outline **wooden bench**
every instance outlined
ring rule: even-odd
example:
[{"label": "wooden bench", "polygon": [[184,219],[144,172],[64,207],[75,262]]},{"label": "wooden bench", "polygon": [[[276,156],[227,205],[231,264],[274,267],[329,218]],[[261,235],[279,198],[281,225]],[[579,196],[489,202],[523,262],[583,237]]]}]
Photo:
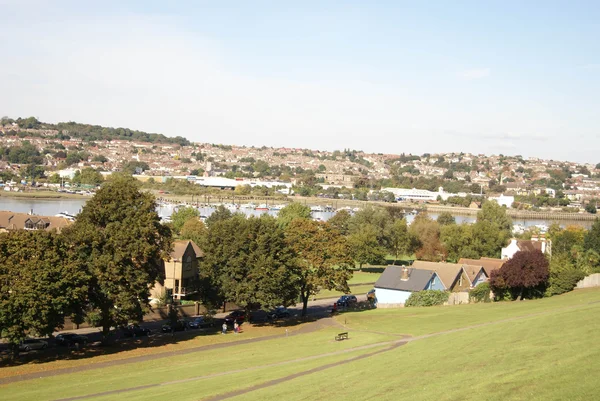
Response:
[{"label": "wooden bench", "polygon": [[350,338],[348,336],[348,332],[342,332],[344,333],[339,333],[335,338],[336,341],[339,341]]}]

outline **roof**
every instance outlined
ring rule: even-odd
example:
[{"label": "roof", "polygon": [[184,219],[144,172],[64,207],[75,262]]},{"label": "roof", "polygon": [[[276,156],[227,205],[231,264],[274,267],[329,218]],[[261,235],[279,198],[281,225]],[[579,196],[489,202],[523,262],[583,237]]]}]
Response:
[{"label": "roof", "polygon": [[401,280],[403,267],[397,266],[388,266],[384,271],[375,284],[375,287],[385,289],[406,291],[415,292],[424,290],[431,279],[436,273],[433,271],[418,269],[408,268],[408,274],[409,278],[406,282]]},{"label": "roof", "polygon": [[173,246],[173,250],[171,253],[171,259],[176,260],[182,260],[183,256],[187,250],[188,246],[192,247],[197,259],[204,256],[201,250],[194,241],[188,240],[175,240]]},{"label": "roof", "polygon": [[542,250],[542,243],[541,241],[521,240],[517,240],[516,244],[521,251],[526,251],[528,252],[537,250],[541,252]]},{"label": "roof", "polygon": [[64,217],[31,215],[26,213],[18,213],[10,211],[0,211],[0,229],[11,230],[25,229],[25,225],[28,220],[35,225],[41,222],[45,227],[43,228],[47,231],[55,229],[59,232],[65,227],[71,225],[72,221]]},{"label": "roof", "polygon": [[479,259],[474,259],[462,258],[457,262],[460,264],[482,266],[487,276],[490,277],[492,271],[501,268],[505,261],[506,260],[491,258],[482,257]]},{"label": "roof", "polygon": [[483,266],[479,265],[463,264],[462,267],[470,282],[472,286],[477,276],[483,268],[484,271]]},{"label": "roof", "polygon": [[422,270],[428,270],[435,271],[446,289],[450,289],[453,285],[460,273],[462,269],[462,265],[458,264],[439,262],[432,262],[416,260],[411,266],[411,267]]}]

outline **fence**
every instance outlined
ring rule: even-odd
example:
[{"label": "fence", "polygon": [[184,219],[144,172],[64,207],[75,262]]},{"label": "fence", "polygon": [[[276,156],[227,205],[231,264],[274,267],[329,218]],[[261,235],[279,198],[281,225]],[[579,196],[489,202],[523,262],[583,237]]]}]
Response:
[{"label": "fence", "polygon": [[576,288],[579,289],[595,287],[599,287],[600,285],[600,273],[595,273],[597,274],[592,274],[586,277],[577,283],[577,284]]},{"label": "fence", "polygon": [[468,292],[452,292],[454,293],[450,293],[449,298],[446,304],[444,305],[452,305],[465,304],[469,303],[469,296]]}]

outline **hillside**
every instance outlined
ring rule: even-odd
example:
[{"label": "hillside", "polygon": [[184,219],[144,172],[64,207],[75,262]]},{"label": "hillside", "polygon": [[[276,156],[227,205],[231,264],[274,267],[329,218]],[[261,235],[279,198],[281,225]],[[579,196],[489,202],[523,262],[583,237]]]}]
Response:
[{"label": "hillside", "polygon": [[[83,124],[75,122],[60,122],[56,124],[47,123],[38,121],[35,117],[13,119],[4,117],[0,122],[0,126],[9,127],[14,124],[21,129],[28,130],[30,135],[39,131],[39,135],[54,137],[58,139],[78,138],[86,141],[109,140],[126,140],[155,143],[165,143],[178,144],[182,146],[190,145],[189,140],[180,136],[174,137],[167,137],[162,134],[151,133],[125,128],[119,128],[105,127],[97,125]],[[54,135],[50,131],[55,131]]]},{"label": "hillside", "polygon": [[[203,336],[181,341],[181,347],[190,342],[199,345],[229,338],[230,344],[196,349],[183,353],[172,350],[145,360],[113,366],[90,367],[79,372],[67,370],[54,375],[0,386],[0,396],[5,400],[47,400],[72,397],[100,400],[139,400],[167,397],[176,392],[178,400],[220,399],[259,400],[365,400],[584,400],[597,399],[597,376],[600,371],[600,351],[596,345],[600,323],[596,317],[600,311],[600,289],[590,289],[533,301],[462,305],[449,307],[382,309],[342,314],[335,319],[323,319],[314,323],[304,323],[289,338],[286,334],[250,341],[256,328],[249,325],[240,336]],[[333,341],[334,336],[341,331],[349,331],[350,340]],[[36,369],[60,369],[60,362],[55,366],[30,366]]]}]

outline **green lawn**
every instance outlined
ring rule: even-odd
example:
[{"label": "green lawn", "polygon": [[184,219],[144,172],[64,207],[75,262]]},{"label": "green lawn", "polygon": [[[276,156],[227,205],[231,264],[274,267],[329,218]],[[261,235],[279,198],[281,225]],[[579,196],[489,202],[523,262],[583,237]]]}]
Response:
[{"label": "green lawn", "polygon": [[[345,294],[342,292],[331,290],[322,290],[316,295],[316,299],[320,299],[335,298]],[[351,294],[358,295],[362,295],[366,293],[373,288],[373,284],[369,284],[365,285],[361,285],[355,286],[350,286]]]},{"label": "green lawn", "polygon": [[[600,373],[600,349],[597,345],[600,329],[600,289],[578,291],[558,297],[531,301],[424,308],[382,309],[340,314],[337,319],[350,333],[350,340],[335,343],[333,336],[344,328],[329,327],[314,332],[221,349],[163,358],[150,361],[21,382],[0,387],[0,399],[7,401],[59,399],[145,385],[159,386],[90,398],[94,400],[137,400],[171,398],[175,394],[178,401],[197,400],[278,379],[284,381],[237,396],[236,400],[360,400],[372,399],[393,400],[581,400],[598,399],[596,378]],[[386,350],[403,333],[421,336],[398,348]],[[385,351],[360,360],[348,361],[355,357],[369,354],[378,350]],[[309,370],[329,365],[318,373]]]},{"label": "green lawn", "polygon": [[354,271],[352,278],[348,282],[349,285],[362,284],[374,284],[377,280],[380,277],[381,273],[372,273],[368,272]]}]

